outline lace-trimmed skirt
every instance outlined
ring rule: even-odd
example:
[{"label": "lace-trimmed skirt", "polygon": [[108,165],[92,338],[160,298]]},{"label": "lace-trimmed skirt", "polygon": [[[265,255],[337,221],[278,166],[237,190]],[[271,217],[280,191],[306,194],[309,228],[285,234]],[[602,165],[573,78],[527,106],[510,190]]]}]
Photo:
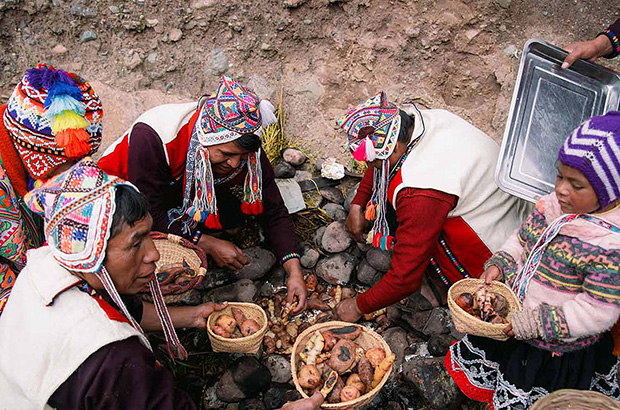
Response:
[{"label": "lace-trimmed skirt", "polygon": [[452,345],[445,359],[445,366],[463,393],[472,399],[491,404],[491,408],[496,410],[511,409],[509,410],[527,409],[537,400],[554,391],[565,388],[597,391],[617,400],[620,400],[620,388],[618,384],[618,358],[612,354],[613,342],[611,335],[608,331],[595,343],[582,349],[558,355],[512,338],[504,342],[470,335],[466,335],[462,340]]}]

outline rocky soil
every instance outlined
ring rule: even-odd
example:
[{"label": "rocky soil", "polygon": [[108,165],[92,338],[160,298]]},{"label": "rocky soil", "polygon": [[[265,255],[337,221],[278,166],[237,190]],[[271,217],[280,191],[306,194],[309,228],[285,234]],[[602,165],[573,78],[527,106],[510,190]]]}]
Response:
[{"label": "rocky soil", "polygon": [[277,99],[281,88],[289,115],[287,134],[317,156],[339,156],[344,161],[343,136],[334,130],[334,120],[350,106],[383,89],[397,102],[412,99],[424,107],[447,108],[465,117],[499,141],[502,135],[522,47],[528,38],[537,37],[562,46],[579,39],[589,39],[619,16],[619,10],[610,3],[592,0],[365,0],[184,0],[85,1],[81,0],[0,0],[0,98],[4,102],[25,69],[42,61],[79,72],[92,83],[104,101],[105,147],[128,127],[142,110],[164,102],[194,99],[213,90],[221,74],[229,74],[255,87],[262,97]]}]

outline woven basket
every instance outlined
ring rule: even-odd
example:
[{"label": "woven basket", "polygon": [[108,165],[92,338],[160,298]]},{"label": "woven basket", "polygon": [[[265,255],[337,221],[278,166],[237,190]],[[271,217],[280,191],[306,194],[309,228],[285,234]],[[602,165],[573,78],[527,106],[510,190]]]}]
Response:
[{"label": "woven basket", "polygon": [[[208,319],[207,326],[208,335],[214,352],[245,353],[257,353],[261,347],[265,333],[267,332],[268,324],[267,316],[264,310],[259,306],[253,303],[229,302],[227,307],[221,311],[217,311],[211,314]],[[239,308],[243,312],[247,319],[253,319],[258,323],[260,327],[259,331],[249,336],[234,339],[226,338],[215,334],[212,329],[220,315],[225,314],[232,316],[232,307]]]},{"label": "woven basket", "polygon": [[[299,353],[303,352],[306,343],[315,331],[324,331],[345,326],[349,326],[353,325],[352,323],[337,321],[329,321],[331,322],[320,323],[312,326],[307,329],[298,336],[292,350],[291,359],[291,370],[294,383],[297,389],[304,398],[309,398],[300,385],[297,376],[299,363],[300,363]],[[327,409],[335,409],[358,408],[371,402],[385,384],[392,370],[391,368],[384,376],[379,385],[370,391],[356,399],[348,402],[331,404],[327,403],[322,404],[320,408]],[[387,357],[392,354],[389,346],[379,334],[365,327],[356,324],[354,325],[361,328],[362,332],[354,342],[365,350],[375,347],[380,347],[384,349]]]},{"label": "woven basket", "polygon": [[562,389],[554,392],[537,401],[529,410],[566,410],[570,409],[589,410],[616,410],[620,409],[620,403],[599,392],[568,389]]},{"label": "woven basket", "polygon": [[[505,324],[494,324],[486,322],[467,313],[456,304],[456,298],[464,292],[473,293],[477,290],[478,286],[485,283],[483,279],[466,278],[455,283],[448,289],[448,304],[455,327],[460,332],[489,338],[502,341],[507,340],[508,336],[503,331],[507,325]],[[513,312],[521,309],[521,304],[510,288],[501,282],[493,281],[490,285],[486,285],[488,289],[505,297],[509,305],[508,321]]]},{"label": "woven basket", "polygon": [[[200,248],[183,238],[173,234],[169,234],[158,232],[151,232],[151,236],[157,249],[160,254],[160,258],[156,263],[156,275],[161,267],[169,264],[178,263],[185,261],[196,274],[187,287],[188,289],[179,293],[175,292],[166,294],[165,287],[161,286],[164,293],[164,300],[167,304],[179,302],[196,286],[201,283],[206,273],[207,261],[206,253]],[[142,296],[144,300],[152,301],[151,293],[147,293]]]}]

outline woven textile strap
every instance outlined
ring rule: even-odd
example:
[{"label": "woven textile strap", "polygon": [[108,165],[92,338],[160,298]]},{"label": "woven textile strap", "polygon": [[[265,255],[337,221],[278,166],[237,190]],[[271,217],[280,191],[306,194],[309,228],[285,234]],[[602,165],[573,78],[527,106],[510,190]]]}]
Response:
[{"label": "woven textile strap", "polygon": [[179,340],[167,308],[164,301],[158,280],[156,279],[150,281],[148,285],[152,296],[154,305],[164,333],[169,351],[173,358],[184,360],[187,358],[187,353]]},{"label": "woven textile strap", "polygon": [[606,229],[612,232],[620,234],[620,228],[598,217],[587,214],[567,214],[559,217],[548,226],[538,240],[530,253],[524,266],[519,273],[512,286],[512,289],[521,302],[523,302],[530,281],[539,267],[544,252],[549,243],[557,236],[563,226],[576,219],[582,219]]}]

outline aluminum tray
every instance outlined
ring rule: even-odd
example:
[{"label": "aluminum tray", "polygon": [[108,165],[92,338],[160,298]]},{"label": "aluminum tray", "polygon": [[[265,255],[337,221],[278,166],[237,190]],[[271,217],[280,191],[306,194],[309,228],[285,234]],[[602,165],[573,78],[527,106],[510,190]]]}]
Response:
[{"label": "aluminum tray", "polygon": [[620,74],[596,64],[581,60],[576,61],[569,69],[564,70],[559,67],[568,53],[542,40],[532,39],[525,44],[507,123],[505,130],[495,177],[498,186],[504,191],[535,203],[540,196],[550,193],[554,187],[557,170],[557,156],[559,148],[568,135],[582,122],[587,118],[620,108]]}]

